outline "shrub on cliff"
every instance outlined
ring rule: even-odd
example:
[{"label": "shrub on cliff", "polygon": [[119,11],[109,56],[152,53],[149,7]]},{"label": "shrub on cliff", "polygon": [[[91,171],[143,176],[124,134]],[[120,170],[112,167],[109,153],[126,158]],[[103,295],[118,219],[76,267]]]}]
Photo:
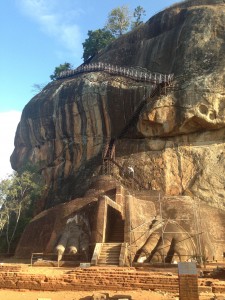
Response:
[{"label": "shrub on cliff", "polygon": [[63,64],[58,65],[60,66],[55,67],[54,73],[51,76],[50,74],[50,79],[53,80],[57,79],[57,78],[63,70],[64,71],[71,70],[73,67],[70,63],[66,62]]}]

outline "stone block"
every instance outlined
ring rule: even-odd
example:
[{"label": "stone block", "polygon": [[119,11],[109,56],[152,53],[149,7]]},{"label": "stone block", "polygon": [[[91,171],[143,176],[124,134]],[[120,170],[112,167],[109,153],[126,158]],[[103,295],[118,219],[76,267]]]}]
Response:
[{"label": "stone block", "polygon": [[205,292],[203,293],[207,292],[212,293],[212,287],[208,286],[198,286],[198,290],[200,293]]},{"label": "stone block", "polygon": [[80,263],[80,267],[83,268],[87,268],[91,267],[91,263],[86,263],[88,262],[84,263]]},{"label": "stone block", "polygon": [[92,296],[92,300],[108,300],[109,298],[109,294],[107,293],[94,293]]}]

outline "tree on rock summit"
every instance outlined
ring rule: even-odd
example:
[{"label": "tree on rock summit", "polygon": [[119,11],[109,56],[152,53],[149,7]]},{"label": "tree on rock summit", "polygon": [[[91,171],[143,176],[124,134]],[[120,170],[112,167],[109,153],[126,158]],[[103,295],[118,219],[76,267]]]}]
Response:
[{"label": "tree on rock summit", "polygon": [[130,24],[130,12],[128,6],[122,6],[117,8],[116,8],[111,11],[108,16],[108,20],[106,26],[106,27],[113,35],[117,37],[122,35],[123,34],[128,31]]},{"label": "tree on rock summit", "polygon": [[84,43],[82,43],[84,51],[83,53],[83,57],[84,61],[95,55],[102,49],[106,47],[109,43],[115,39],[115,38],[112,33],[108,30],[104,28],[103,29],[99,29],[94,31],[88,31],[88,38],[86,39]]}]

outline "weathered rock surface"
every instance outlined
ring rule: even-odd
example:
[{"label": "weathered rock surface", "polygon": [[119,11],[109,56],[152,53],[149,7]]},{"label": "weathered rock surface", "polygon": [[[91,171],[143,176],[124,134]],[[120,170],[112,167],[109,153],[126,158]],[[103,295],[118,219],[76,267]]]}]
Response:
[{"label": "weathered rock surface", "polygon": [[[155,190],[161,190],[168,195],[188,195],[214,206],[224,209],[225,201],[225,181],[224,177],[225,161],[225,92],[224,88],[225,80],[224,70],[225,66],[225,1],[202,0],[204,1],[189,1],[167,9],[153,17],[144,25],[118,39],[92,60],[125,66],[139,66],[155,72],[175,74],[174,87],[168,88],[166,94],[148,100],[141,113],[136,127],[131,129],[127,135],[116,142],[116,159],[122,166],[132,165],[136,175],[145,186]],[[129,120],[144,95],[149,96],[153,86],[120,76],[112,76],[103,72],[94,72],[49,83],[43,91],[32,99],[24,109],[15,140],[15,149],[11,159],[13,168],[18,169],[27,161],[38,164],[49,188],[44,207],[48,207],[83,195],[90,184],[91,177],[100,171],[101,157],[105,142],[111,137],[117,137]],[[126,184],[126,180],[115,166],[113,175],[121,182]]]},{"label": "weathered rock surface", "polygon": [[[129,189],[124,189],[112,176],[98,176],[93,182],[89,191],[82,197],[56,206],[40,213],[28,224],[20,240],[15,253],[17,257],[30,257],[33,252],[44,253],[58,253],[58,259],[65,254],[75,255],[72,260],[92,258],[95,243],[126,243],[132,245],[127,250],[127,255],[135,261],[145,258],[152,262],[160,262],[164,257],[166,262],[177,260],[184,261],[191,258],[202,256],[210,260],[221,260],[221,254],[223,253],[225,237],[225,213],[223,209],[213,208],[201,201],[197,201],[188,196],[167,196],[155,191],[133,191]],[[117,225],[120,218],[123,226],[119,227],[120,231],[119,237]]]},{"label": "weathered rock surface", "polygon": [[43,92],[32,99],[23,110],[21,121],[18,128],[15,140],[15,149],[11,159],[13,167],[17,169],[28,160],[38,165],[42,172],[47,184],[53,192],[53,203],[48,202],[47,206],[57,203],[57,197],[63,200],[67,199],[72,199],[76,196],[82,195],[89,185],[90,179],[93,173],[101,164],[101,157],[104,144],[108,140],[110,136],[117,136],[126,124],[138,103],[143,97],[146,91],[151,90],[151,86],[133,81],[116,77],[112,78],[109,74],[91,73],[75,78],[53,82],[46,87]]}]

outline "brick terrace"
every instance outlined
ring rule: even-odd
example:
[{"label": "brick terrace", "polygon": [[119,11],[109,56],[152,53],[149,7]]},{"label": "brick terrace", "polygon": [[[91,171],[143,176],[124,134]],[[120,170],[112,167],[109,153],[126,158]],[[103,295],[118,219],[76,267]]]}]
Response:
[{"label": "brick terrace", "polygon": [[[170,293],[179,293],[178,282],[178,276],[174,274],[166,272],[161,272],[141,271],[134,268],[106,267],[74,268],[73,269],[51,268],[42,268],[25,266],[11,265],[2,265],[0,268],[0,288],[5,289],[18,289],[41,290],[47,291],[72,290],[86,291],[101,290],[105,289],[110,290],[143,290],[162,291]],[[219,280],[203,278],[198,279],[199,292],[225,293],[225,282]],[[52,269],[52,272],[47,272]]]}]

